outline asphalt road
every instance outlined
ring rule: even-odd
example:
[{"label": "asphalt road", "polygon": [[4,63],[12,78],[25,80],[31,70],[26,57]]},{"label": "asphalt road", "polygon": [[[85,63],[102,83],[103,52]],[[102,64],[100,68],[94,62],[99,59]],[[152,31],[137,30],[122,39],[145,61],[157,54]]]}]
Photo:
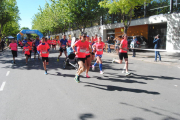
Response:
[{"label": "asphalt road", "polygon": [[129,69],[132,75],[128,77],[121,73],[124,64],[111,64],[112,56],[103,55],[103,69],[105,73],[104,75],[100,75],[98,65],[95,71],[90,71],[89,74],[92,78],[84,78],[84,73],[82,74],[81,83],[76,83],[74,80],[74,76],[76,72],[74,68],[63,69],[62,63],[65,57],[61,57],[59,62],[55,61],[58,55],[58,51],[51,51],[50,56],[50,64],[48,67],[48,75],[45,76],[41,60],[36,59],[31,61],[25,66],[25,57],[20,49],[19,50],[16,65],[11,64],[12,58],[10,50],[6,50],[4,53],[0,52],[0,120],[180,120],[180,69],[174,66],[157,64],[136,60],[129,60]]}]

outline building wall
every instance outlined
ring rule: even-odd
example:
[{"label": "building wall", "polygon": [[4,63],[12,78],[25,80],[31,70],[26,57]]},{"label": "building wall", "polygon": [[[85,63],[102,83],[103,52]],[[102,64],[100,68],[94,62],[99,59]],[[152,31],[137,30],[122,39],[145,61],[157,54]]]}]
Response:
[{"label": "building wall", "polygon": [[[127,35],[130,36],[135,36],[139,35],[144,36],[147,40],[148,38],[148,25],[139,25],[137,26],[131,26],[128,28]],[[122,35],[123,34],[122,30],[124,30],[123,26],[122,28],[115,28],[115,36]]]},{"label": "building wall", "polygon": [[[167,23],[167,29],[166,46],[166,50],[169,51],[176,50],[180,50],[180,13],[173,13],[171,14],[164,14],[151,16],[148,18],[139,19],[135,20],[132,20],[131,25],[131,26],[128,31],[128,35],[131,35],[140,34],[147,38],[148,33],[147,32],[148,27],[147,26],[152,24]],[[123,24],[122,23],[119,23],[115,24],[110,24],[99,26],[95,26],[90,28],[86,28],[85,31],[90,36],[94,36],[96,33],[98,36],[102,36],[104,42],[107,38],[106,37],[106,31],[110,29],[115,29],[115,33],[116,32],[118,36],[119,33],[117,32],[121,32],[119,28],[123,28]],[[80,33],[80,30],[73,30],[75,31],[70,31],[66,32],[66,35],[71,35],[73,38],[76,33],[76,37],[78,37]],[[61,33],[57,35],[61,36],[59,38],[63,37]]]}]

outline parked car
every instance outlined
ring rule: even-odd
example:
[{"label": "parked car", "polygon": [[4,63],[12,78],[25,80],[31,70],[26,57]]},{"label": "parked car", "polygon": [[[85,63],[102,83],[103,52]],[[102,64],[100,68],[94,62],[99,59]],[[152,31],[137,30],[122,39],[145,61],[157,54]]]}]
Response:
[{"label": "parked car", "polygon": [[[138,48],[144,49],[148,48],[147,41],[147,39],[143,36],[135,36],[137,40]],[[128,40],[127,38],[128,42],[128,46],[130,49],[130,44],[133,39],[134,36],[128,36]]]}]

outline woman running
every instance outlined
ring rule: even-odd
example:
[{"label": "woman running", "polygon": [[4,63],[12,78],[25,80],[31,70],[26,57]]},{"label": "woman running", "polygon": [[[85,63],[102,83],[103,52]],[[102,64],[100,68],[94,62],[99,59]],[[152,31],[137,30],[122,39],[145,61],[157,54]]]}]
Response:
[{"label": "woman running", "polygon": [[[119,56],[119,60],[114,59],[113,58],[112,63],[114,62],[118,62],[116,63],[122,64],[122,63],[123,57],[125,61],[125,65],[123,70],[122,73],[126,73],[127,74],[125,75],[130,75],[130,73],[128,71],[128,53],[127,55],[128,49],[128,45],[127,36],[125,33],[124,37],[120,36],[118,36],[119,41],[121,41],[120,45]],[[126,68],[126,72],[125,71]]]},{"label": "woman running", "polygon": [[86,72],[85,74],[86,78],[90,78],[90,76],[88,74],[89,68],[90,70],[91,60],[91,50],[92,52],[91,47],[91,43],[88,35],[86,38],[86,40],[89,44],[89,46],[86,50],[86,58],[85,62]]},{"label": "woman running", "polygon": [[27,44],[29,43],[25,43],[25,46],[23,47],[23,51],[26,57],[26,64],[27,66],[28,59],[30,56],[30,49],[31,49],[29,45]]},{"label": "woman running", "polygon": [[17,57],[17,42],[16,44],[14,39],[13,39],[11,44],[10,42],[9,48],[11,49],[13,57],[13,59],[12,63],[15,64],[15,57]]},{"label": "woman running", "polygon": [[[86,40],[86,36],[84,33],[83,36],[82,35],[81,40],[77,41],[72,47],[76,55],[76,58],[79,66],[76,76],[75,74],[75,78],[74,78],[77,83],[81,82],[80,81],[80,75],[84,70],[85,68],[84,67],[86,56],[86,52],[89,47],[89,44]],[[75,47],[77,47],[77,51],[75,51]]]},{"label": "woman running", "polygon": [[96,50],[95,56],[97,60],[96,61],[92,67],[92,70],[95,70],[95,67],[97,63],[99,63],[100,73],[100,74],[104,74],[104,72],[102,70],[102,60],[101,60],[103,52],[103,49],[105,45],[104,42],[100,41],[103,39],[100,37],[99,37],[97,42],[93,45],[93,49]]},{"label": "woman running", "polygon": [[28,42],[27,42],[30,47],[30,55],[29,60],[31,60],[32,49],[33,45],[32,47],[32,41],[31,43],[30,39],[28,39]]}]

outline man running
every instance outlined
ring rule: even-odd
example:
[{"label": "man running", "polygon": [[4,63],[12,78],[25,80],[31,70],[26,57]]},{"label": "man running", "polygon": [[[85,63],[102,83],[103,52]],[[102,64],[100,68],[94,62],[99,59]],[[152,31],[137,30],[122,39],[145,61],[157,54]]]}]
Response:
[{"label": "man running", "polygon": [[17,42],[16,44],[14,39],[13,39],[11,44],[10,42],[9,48],[11,49],[13,57],[13,59],[12,63],[15,64],[16,64],[15,61],[15,57],[17,57]]},{"label": "man running", "polygon": [[[77,83],[81,82],[80,81],[80,74],[85,70],[84,65],[86,57],[86,52],[88,47],[89,49],[89,45],[87,41],[86,40],[86,36],[84,33],[83,36],[82,35],[81,40],[77,41],[72,47],[76,55],[76,59],[78,63],[79,67],[76,76],[75,74],[75,78],[74,78]],[[75,51],[75,47],[77,47],[77,51]]]},{"label": "man running", "polygon": [[50,48],[48,44],[46,42],[45,44],[45,39],[43,36],[42,41],[42,42],[37,48],[38,53],[40,53],[41,58],[42,56],[43,65],[45,72],[46,76],[47,74],[47,72],[46,65],[50,64],[49,63],[49,57],[48,59],[49,54],[49,50]]},{"label": "man running", "polygon": [[26,64],[27,66],[28,59],[30,56],[30,49],[31,49],[29,45],[27,44],[29,43],[25,43],[25,46],[23,47],[23,51],[26,57]]},{"label": "man running", "polygon": [[[36,58],[37,48],[37,47],[40,43],[40,41],[38,37],[37,37],[35,41],[34,42],[34,60]],[[39,57],[39,53],[38,55],[38,59],[41,59]]]},{"label": "man running", "polygon": [[59,47],[60,54],[57,59],[58,63],[59,61],[59,59],[62,54],[63,51],[67,59],[67,54],[66,47],[68,42],[66,38],[66,35],[63,35],[63,40],[62,38],[59,42],[60,49]]},{"label": "man running", "polygon": [[127,55],[128,49],[128,45],[127,36],[125,33],[124,38],[122,36],[118,36],[118,40],[121,41],[120,45],[119,56],[119,60],[114,59],[113,58],[112,63],[114,62],[118,62],[116,63],[122,64],[122,63],[123,57],[125,61],[125,65],[124,68],[122,72],[123,73],[125,73],[125,70],[124,69],[126,69],[126,76],[131,74],[128,72],[128,53]]},{"label": "man running", "polygon": [[96,50],[95,56],[97,60],[96,61],[92,67],[92,70],[95,70],[95,66],[96,66],[98,62],[99,64],[100,74],[104,74],[104,72],[102,70],[102,60],[101,60],[103,52],[103,49],[105,45],[104,42],[100,41],[103,39],[100,37],[99,37],[97,42],[93,45],[93,49]]}]

